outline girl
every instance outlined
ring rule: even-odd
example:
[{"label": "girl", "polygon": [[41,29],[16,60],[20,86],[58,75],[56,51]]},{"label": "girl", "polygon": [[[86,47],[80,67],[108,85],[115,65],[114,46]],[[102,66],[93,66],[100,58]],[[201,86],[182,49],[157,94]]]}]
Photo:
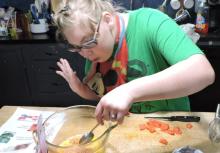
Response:
[{"label": "girl", "polygon": [[127,12],[123,11],[119,6],[114,6],[110,0],[70,0],[60,4],[60,9],[55,14],[54,18],[60,32],[68,43],[69,51],[77,52],[86,59],[86,76],[83,81],[79,80],[75,71],[73,71],[66,59],[60,59],[57,63],[60,69],[56,73],[63,77],[68,83],[71,89],[81,97],[92,100],[100,100],[97,105],[95,114],[98,122],[102,124],[104,120],[110,120],[122,123],[124,116],[130,111],[136,113],[142,113],[158,111],[190,111],[190,104],[187,96],[201,90],[214,82],[215,74],[213,69],[202,51],[191,41],[174,21],[166,15],[157,10],[149,8],[143,8],[136,10]]}]

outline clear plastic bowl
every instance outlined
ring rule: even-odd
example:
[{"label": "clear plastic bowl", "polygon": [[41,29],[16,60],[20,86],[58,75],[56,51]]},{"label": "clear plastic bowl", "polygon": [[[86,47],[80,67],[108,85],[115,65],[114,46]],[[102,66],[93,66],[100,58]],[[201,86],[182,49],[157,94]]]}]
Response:
[{"label": "clear plastic bowl", "polygon": [[94,116],[95,108],[94,106],[84,105],[77,105],[75,106],[69,107],[63,110],[55,112],[55,113],[50,116],[44,121],[43,125],[45,129],[47,146],[50,153],[104,153],[105,151],[105,146],[109,133],[104,133],[106,134],[102,135],[105,131],[110,125],[110,123],[109,122],[105,122],[104,126],[99,126],[93,131],[94,135],[94,139],[89,143],[84,145],[79,145],[79,140],[83,134],[91,130],[97,123],[97,122]]}]

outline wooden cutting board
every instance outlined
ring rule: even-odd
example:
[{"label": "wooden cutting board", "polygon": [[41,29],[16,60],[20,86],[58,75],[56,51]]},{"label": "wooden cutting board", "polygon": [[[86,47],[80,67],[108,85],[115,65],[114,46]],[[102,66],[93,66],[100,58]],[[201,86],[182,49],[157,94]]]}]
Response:
[{"label": "wooden cutting board", "polygon": [[[191,113],[185,112],[165,113],[157,113],[145,115],[140,115],[132,114],[128,117],[125,118],[124,123],[113,130],[109,137],[106,147],[106,153],[172,153],[175,149],[186,146],[190,146],[194,148],[199,149],[205,153],[220,153],[220,144],[212,144],[208,137],[208,125],[210,121],[214,118],[214,113]],[[147,122],[149,120],[144,118],[144,116],[170,116],[173,115],[196,115],[201,117],[201,121],[197,123],[191,123],[194,127],[191,129],[186,128],[186,122],[166,121],[160,120],[164,122],[169,123],[170,127],[177,126],[182,130],[182,135],[170,135],[166,133],[162,132],[158,129],[155,133],[151,133],[147,130],[142,130],[144,131],[139,130],[139,125]],[[159,143],[160,138],[164,138],[168,140],[168,144],[166,145]]]},{"label": "wooden cutting board", "polygon": [[[124,123],[113,130],[110,135],[108,141],[106,145],[106,153],[170,153],[177,148],[185,146],[190,146],[199,149],[205,153],[220,153],[220,143],[216,144],[212,144],[208,137],[208,124],[213,120],[215,113],[199,112],[158,112],[154,113],[142,115],[132,114],[128,117],[125,118]],[[148,121],[143,116],[170,116],[172,115],[193,115],[201,117],[201,121],[197,123],[192,123],[193,128],[189,130],[185,127],[186,123],[184,122],[167,122],[172,126],[179,126],[183,132],[182,135],[178,135],[172,136],[168,134],[158,131],[154,133],[151,133],[146,130],[142,131],[139,130],[139,124],[142,124]],[[5,106],[0,109],[0,127],[12,114],[16,110],[17,106]],[[51,110],[49,111],[59,110],[63,108],[57,108],[35,107],[24,107],[27,108],[46,111]],[[159,139],[163,137],[168,140],[168,145],[164,145],[159,143]]]}]

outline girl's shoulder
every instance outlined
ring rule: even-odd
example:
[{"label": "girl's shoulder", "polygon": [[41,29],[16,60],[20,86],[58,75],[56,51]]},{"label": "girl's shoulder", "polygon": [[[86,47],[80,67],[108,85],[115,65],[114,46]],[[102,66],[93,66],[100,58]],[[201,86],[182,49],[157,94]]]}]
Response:
[{"label": "girl's shoulder", "polygon": [[161,18],[169,18],[168,15],[167,15],[160,11],[156,9],[152,8],[142,7],[144,8],[140,8],[136,10],[129,11],[128,10],[129,18],[132,17],[136,18],[137,17],[141,17],[139,18],[143,17],[146,18],[146,17]]},{"label": "girl's shoulder", "polygon": [[138,25],[139,26],[143,26],[148,27],[149,30],[152,30],[158,27],[165,21],[169,21],[173,22],[171,18],[166,14],[156,9],[150,8],[139,8],[141,9],[133,10],[128,12],[128,26],[132,26],[133,27]]}]

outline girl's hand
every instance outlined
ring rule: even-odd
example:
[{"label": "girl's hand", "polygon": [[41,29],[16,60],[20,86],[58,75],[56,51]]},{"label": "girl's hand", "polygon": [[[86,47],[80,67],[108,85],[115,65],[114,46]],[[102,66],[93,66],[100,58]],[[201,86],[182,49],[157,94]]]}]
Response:
[{"label": "girl's hand", "polygon": [[66,59],[61,58],[57,63],[57,64],[60,69],[61,70],[57,70],[56,73],[64,78],[68,83],[71,89],[75,92],[77,92],[77,91],[82,83],[80,79],[77,77],[76,72],[77,71],[73,71],[69,63]]},{"label": "girl's hand", "polygon": [[120,124],[122,123],[125,115],[127,115],[132,103],[132,98],[125,86],[126,84],[118,87],[108,93],[102,97],[97,106],[96,109],[95,115],[98,122],[102,124],[103,124],[103,120],[107,120],[116,121]]}]

